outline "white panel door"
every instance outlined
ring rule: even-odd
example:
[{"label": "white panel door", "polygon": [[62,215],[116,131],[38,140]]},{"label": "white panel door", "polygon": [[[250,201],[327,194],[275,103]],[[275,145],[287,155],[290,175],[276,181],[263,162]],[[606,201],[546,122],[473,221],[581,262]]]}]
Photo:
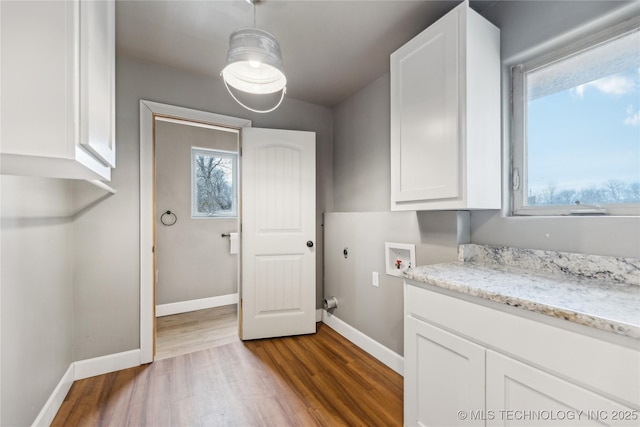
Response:
[{"label": "white panel door", "polygon": [[242,340],[315,333],[316,250],[315,167],[315,133],[272,129],[244,128],[242,132],[242,229],[241,321],[240,332]]},{"label": "white panel door", "polygon": [[484,420],[460,417],[459,411],[482,410],[484,406],[484,386],[485,348],[408,315],[405,321],[405,417],[404,422],[405,426],[426,426],[430,427],[451,426],[483,426]]}]

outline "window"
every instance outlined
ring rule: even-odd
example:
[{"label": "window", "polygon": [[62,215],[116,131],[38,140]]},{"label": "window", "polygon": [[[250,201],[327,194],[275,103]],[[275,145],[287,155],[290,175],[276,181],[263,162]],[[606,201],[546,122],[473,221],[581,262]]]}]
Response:
[{"label": "window", "polygon": [[237,153],[192,147],[192,217],[196,218],[219,217],[237,217]]},{"label": "window", "polygon": [[634,19],[574,45],[525,64],[512,67],[513,123],[513,214],[520,215],[640,214],[640,20]]}]

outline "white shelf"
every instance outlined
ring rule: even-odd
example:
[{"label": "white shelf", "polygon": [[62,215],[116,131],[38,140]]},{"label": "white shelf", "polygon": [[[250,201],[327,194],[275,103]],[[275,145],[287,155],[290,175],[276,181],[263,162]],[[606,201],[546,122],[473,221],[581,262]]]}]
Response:
[{"label": "white shelf", "polygon": [[85,181],[89,183],[114,195],[117,191],[103,182],[99,180],[87,180]]}]

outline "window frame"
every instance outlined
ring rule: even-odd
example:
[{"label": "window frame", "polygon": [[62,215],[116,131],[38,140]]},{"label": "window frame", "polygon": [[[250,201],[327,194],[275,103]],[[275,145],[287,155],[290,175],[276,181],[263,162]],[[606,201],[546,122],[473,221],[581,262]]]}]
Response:
[{"label": "window frame", "polygon": [[[191,219],[229,219],[238,218],[238,201],[239,193],[238,170],[238,162],[239,152],[231,151],[191,146]],[[197,210],[197,195],[196,182],[197,184],[195,161],[196,156],[203,154],[215,157],[224,157],[232,159],[232,207],[229,212],[210,214],[199,213]]]},{"label": "window frame", "polygon": [[526,81],[525,74],[555,62],[560,61],[586,50],[594,48],[611,40],[639,30],[640,26],[640,17],[634,17],[577,41],[518,64],[510,65],[510,92],[511,149],[510,170],[511,185],[509,189],[510,197],[510,216],[584,216],[597,215],[620,216],[640,216],[640,203],[594,205],[590,204],[574,205],[529,206],[524,204],[526,195],[524,193],[527,186],[526,132],[527,112]]}]

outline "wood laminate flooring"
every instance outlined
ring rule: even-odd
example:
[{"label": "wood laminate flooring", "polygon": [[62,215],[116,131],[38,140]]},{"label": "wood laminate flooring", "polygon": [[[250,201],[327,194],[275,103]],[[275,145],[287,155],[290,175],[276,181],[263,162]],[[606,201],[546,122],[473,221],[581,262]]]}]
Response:
[{"label": "wood laminate flooring", "polygon": [[155,360],[159,360],[239,341],[237,315],[237,304],[218,307],[156,318],[156,355]]},{"label": "wood laminate flooring", "polygon": [[403,378],[323,324],[318,323],[317,333],[311,335],[236,342],[157,361],[152,364],[76,381],[64,401],[51,426],[59,426],[279,426],[402,426]]}]

